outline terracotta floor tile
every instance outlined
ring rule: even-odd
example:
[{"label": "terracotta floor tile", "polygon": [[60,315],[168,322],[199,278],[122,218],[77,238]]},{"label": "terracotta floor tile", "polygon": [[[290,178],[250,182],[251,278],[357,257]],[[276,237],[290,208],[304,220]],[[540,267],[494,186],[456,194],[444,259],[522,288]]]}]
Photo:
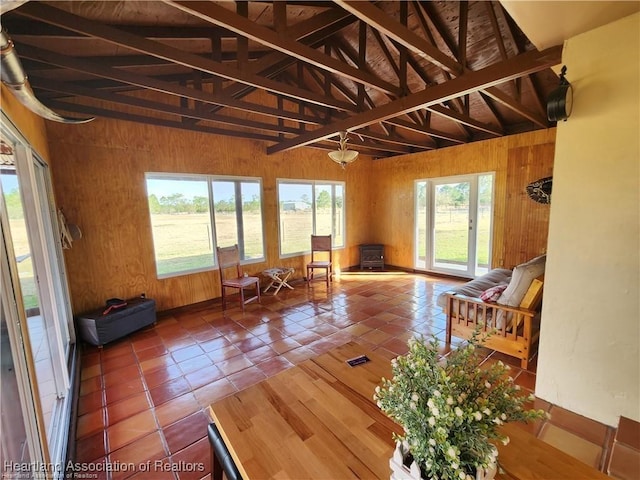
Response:
[{"label": "terracotta floor tile", "polygon": [[194,390],[200,387],[224,377],[224,373],[214,365],[210,365],[206,367],[190,373],[184,376],[190,385],[192,390]]},{"label": "terracotta floor tile", "polygon": [[230,341],[224,337],[219,337],[214,339],[203,342],[199,344],[202,349],[206,352],[212,352],[220,349],[227,346],[231,345]]},{"label": "terracotta floor tile", "polygon": [[552,406],[549,411],[550,415],[549,421],[556,426],[569,431],[597,445],[604,445],[607,434],[607,427],[600,423],[557,406]]},{"label": "terracotta floor tile", "polygon": [[79,439],[92,435],[104,430],[105,422],[105,408],[100,408],[100,409],[90,412],[78,417],[76,431],[76,438]]},{"label": "terracotta floor tile", "polygon": [[277,352],[267,345],[261,347],[250,351],[245,353],[246,357],[250,359],[254,364],[257,363],[262,362],[266,360],[274,357],[278,355]]},{"label": "terracotta floor tile", "polygon": [[115,370],[128,366],[135,364],[137,360],[130,348],[128,353],[122,354],[115,357],[109,358],[102,362],[103,372],[106,374]]},{"label": "terracotta floor tile", "polygon": [[168,354],[169,352],[164,345],[165,344],[161,344],[149,348],[143,349],[145,350],[136,351],[136,355],[139,362],[141,362],[163,356]]},{"label": "terracotta floor tile", "polygon": [[114,452],[124,446],[157,430],[157,426],[154,416],[150,410],[146,410],[110,426],[107,428],[108,444],[110,452]]},{"label": "terracotta floor tile", "polygon": [[141,378],[137,378],[135,379],[129,380],[105,389],[106,398],[107,404],[113,403],[119,401],[136,394],[144,391],[145,387]]},{"label": "terracotta floor tile", "polygon": [[171,355],[177,364],[184,361],[204,354],[204,350],[200,346],[196,344],[197,345],[191,345],[187,347],[176,350],[171,352]]},{"label": "terracotta floor tile", "polygon": [[208,438],[201,438],[201,439],[176,453],[171,456],[172,462],[185,467],[182,469],[178,469],[178,473],[180,480],[199,480],[211,470]]},{"label": "terracotta floor tile", "polygon": [[532,392],[535,391],[535,386],[536,378],[535,374],[525,370],[522,370],[515,378],[515,383],[523,388],[528,390]]},{"label": "terracotta floor tile", "polygon": [[81,380],[86,380],[90,378],[98,376],[102,374],[101,364],[100,363],[88,366],[82,368],[81,373]]},{"label": "terracotta floor tile", "polygon": [[98,390],[79,397],[78,402],[78,415],[83,415],[89,413],[98,409],[103,406],[103,390]]},{"label": "terracotta floor tile", "polygon": [[82,440],[76,443],[76,453],[75,462],[88,463],[96,459],[104,457],[107,453],[106,440],[106,431],[102,429],[94,434],[83,437]]},{"label": "terracotta floor tile", "polygon": [[121,472],[116,471],[112,472],[112,480],[118,480],[129,477],[139,472],[147,469],[147,464],[152,470],[156,460],[160,460],[166,457],[168,453],[166,450],[160,433],[156,431],[141,438],[117,450],[110,453],[110,459],[113,464],[132,464],[134,468],[128,468]]},{"label": "terracotta floor tile", "polygon": [[238,391],[236,387],[226,378],[221,379],[199,388],[193,392],[201,408],[208,408],[213,403],[218,400],[234,393]]},{"label": "terracotta floor tile", "polygon": [[301,345],[308,345],[314,342],[322,339],[323,337],[310,330],[298,333],[291,336],[291,339],[297,342]]},{"label": "terracotta floor tile", "polygon": [[197,411],[201,410],[202,406],[198,402],[194,394],[190,392],[173,399],[155,408],[155,415],[161,427],[165,427]]},{"label": "terracotta floor tile", "polygon": [[316,355],[320,355],[325,353],[332,349],[336,346],[334,343],[327,339],[322,338],[305,346],[312,350]]},{"label": "terracotta floor tile", "polygon": [[191,387],[184,377],[179,377],[149,390],[150,395],[154,404],[156,407],[172,399],[190,391]]},{"label": "terracotta floor tile", "polygon": [[239,391],[240,391],[265,379],[266,377],[262,370],[255,366],[253,366],[234,374],[228,376],[229,382],[230,380]]},{"label": "terracotta floor tile", "polygon": [[157,334],[152,336],[148,336],[144,338],[132,341],[132,346],[135,353],[139,356],[140,352],[152,348],[163,347],[162,338]]},{"label": "terracotta floor tile", "polygon": [[542,428],[539,437],[542,440],[589,465],[597,469],[598,468],[603,451],[601,446],[592,443],[576,435],[547,422]]},{"label": "terracotta floor tile", "polygon": [[160,460],[156,460],[150,463],[149,470],[137,472],[132,476],[128,478],[131,480],[176,480],[176,477],[171,470],[171,460],[167,457]]},{"label": "terracotta floor tile", "polygon": [[180,377],[184,374],[178,365],[171,365],[164,368],[158,369],[153,370],[149,372],[145,372],[144,377],[147,386],[150,390],[170,381]]},{"label": "terracotta floor tile", "polygon": [[216,364],[223,361],[228,360],[239,355],[242,355],[242,351],[233,345],[228,345],[217,350],[207,353],[207,356]]},{"label": "terracotta floor tile", "polygon": [[618,429],[615,437],[617,441],[637,450],[640,450],[640,423],[626,417],[620,417],[618,425]]},{"label": "terracotta floor tile", "polygon": [[195,442],[207,434],[207,427],[210,422],[209,417],[200,411],[188,416],[169,426],[162,430],[171,454],[174,454]]},{"label": "terracotta floor tile", "polygon": [[[436,304],[437,295],[459,281],[408,274],[346,272],[327,289],[322,281],[309,288],[299,279],[294,291],[282,290],[277,296],[265,295],[261,304],[252,303],[243,311],[237,305],[222,311],[219,299],[170,312],[160,312],[156,325],[105,346],[102,350],[86,345],[81,358],[81,377],[75,457],[80,460],[141,463],[149,459],[149,471],[128,471],[99,476],[105,480],[142,479],[162,480],[209,479],[209,449],[206,431],[209,404],[336,346],[354,340],[389,360],[406,350],[406,341],[415,335],[436,336],[441,339],[440,354],[447,354],[453,347],[444,345],[445,316]],[[604,464],[612,450],[612,429],[536,399],[526,405],[553,413],[551,419],[520,427],[586,462]],[[487,364],[500,360],[513,366],[512,375],[525,390],[534,390],[537,358],[527,371],[521,371],[519,359],[488,351]],[[186,471],[180,461],[202,466],[201,471]],[[173,466],[184,469],[174,474],[169,469]],[[454,347],[464,341],[454,337]],[[612,462],[613,468],[621,468],[619,463]]]},{"label": "terracotta floor tile", "polygon": [[203,353],[203,354],[184,361],[179,363],[178,365],[181,371],[186,374],[213,366],[213,362],[208,356]]},{"label": "terracotta floor tile", "polygon": [[281,355],[294,365],[295,365],[314,356],[315,354],[312,349],[302,346],[286,352]]},{"label": "terracotta floor tile", "polygon": [[104,375],[104,382],[105,388],[110,388],[119,384],[123,382],[140,378],[141,374],[139,364],[135,362],[129,365],[110,372]]},{"label": "terracotta floor tile", "polygon": [[277,356],[256,365],[265,375],[266,377],[270,377],[293,366],[288,360],[280,356]]},{"label": "terracotta floor tile", "polygon": [[235,343],[235,346],[240,349],[244,353],[246,353],[257,349],[261,347],[265,346],[265,343],[257,337],[250,337]]},{"label": "terracotta floor tile", "polygon": [[145,392],[140,392],[120,401],[112,403],[107,406],[107,425],[112,425],[143,411],[152,408]]},{"label": "terracotta floor tile", "polygon": [[290,338],[285,338],[275,342],[271,344],[271,348],[279,354],[282,354],[291,350],[297,348],[301,346],[298,342]]},{"label": "terracotta floor tile", "polygon": [[613,447],[612,454],[608,470],[609,474],[618,479],[627,480],[632,480],[640,478],[640,453],[638,450],[631,448],[624,444],[616,442]]},{"label": "terracotta floor tile", "polygon": [[159,369],[163,369],[176,364],[176,363],[169,353],[161,355],[152,358],[146,359],[143,361],[141,360],[140,366],[143,374]]},{"label": "terracotta floor tile", "polygon": [[103,388],[102,383],[103,381],[102,376],[95,376],[82,381],[81,380],[80,387],[80,393],[79,391],[80,396],[95,392]]},{"label": "terracotta floor tile", "polygon": [[115,342],[110,343],[103,347],[102,354],[102,362],[104,363],[112,360],[116,357],[124,355],[131,355],[133,352],[131,342],[129,339],[125,338]]},{"label": "terracotta floor tile", "polygon": [[244,355],[240,355],[227,360],[221,362],[216,365],[225,375],[230,375],[247,368],[254,364]]}]

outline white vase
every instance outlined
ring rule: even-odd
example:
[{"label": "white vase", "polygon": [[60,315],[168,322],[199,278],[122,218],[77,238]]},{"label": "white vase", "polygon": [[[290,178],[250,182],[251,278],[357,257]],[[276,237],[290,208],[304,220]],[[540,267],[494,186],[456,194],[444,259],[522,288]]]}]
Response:
[{"label": "white vase", "polygon": [[[391,473],[390,480],[423,480],[419,466],[413,461],[409,467],[404,465],[404,460],[409,452],[408,444],[405,442],[397,442],[395,450],[390,462]],[[489,466],[486,470],[479,468],[476,473],[476,480],[493,480],[497,472],[497,452]]]}]

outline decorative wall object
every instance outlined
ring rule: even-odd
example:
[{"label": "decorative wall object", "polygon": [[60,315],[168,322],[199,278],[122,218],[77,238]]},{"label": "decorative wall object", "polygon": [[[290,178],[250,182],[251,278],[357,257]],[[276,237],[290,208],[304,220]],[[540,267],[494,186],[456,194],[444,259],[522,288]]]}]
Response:
[{"label": "decorative wall object", "polygon": [[552,182],[552,177],[546,177],[535,181],[526,186],[526,190],[529,197],[533,200],[539,203],[544,204],[550,204],[551,200]]}]

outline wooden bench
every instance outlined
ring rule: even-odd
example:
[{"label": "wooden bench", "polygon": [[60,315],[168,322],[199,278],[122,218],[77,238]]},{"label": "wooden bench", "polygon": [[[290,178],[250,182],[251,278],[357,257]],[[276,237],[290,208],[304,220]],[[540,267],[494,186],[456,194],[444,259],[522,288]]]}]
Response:
[{"label": "wooden bench", "polygon": [[487,303],[478,298],[463,295],[455,293],[447,293],[446,316],[446,342],[450,344],[452,335],[466,339],[470,338],[478,328],[483,334],[488,334],[485,339],[484,346],[521,360],[521,368],[527,369],[531,358],[537,351],[540,327],[537,312],[542,299],[543,281],[539,279],[534,279],[519,307],[511,307],[494,303]]}]

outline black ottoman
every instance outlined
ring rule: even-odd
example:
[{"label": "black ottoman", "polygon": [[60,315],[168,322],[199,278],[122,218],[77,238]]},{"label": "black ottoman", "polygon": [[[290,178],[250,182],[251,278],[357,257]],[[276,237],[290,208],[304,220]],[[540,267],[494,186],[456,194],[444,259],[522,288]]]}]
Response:
[{"label": "black ottoman", "polygon": [[156,303],[154,299],[136,298],[128,301],[126,307],[112,310],[105,315],[106,307],[79,315],[77,319],[78,329],[83,340],[92,345],[101,346],[107,343],[121,338],[131,333],[156,322]]}]

